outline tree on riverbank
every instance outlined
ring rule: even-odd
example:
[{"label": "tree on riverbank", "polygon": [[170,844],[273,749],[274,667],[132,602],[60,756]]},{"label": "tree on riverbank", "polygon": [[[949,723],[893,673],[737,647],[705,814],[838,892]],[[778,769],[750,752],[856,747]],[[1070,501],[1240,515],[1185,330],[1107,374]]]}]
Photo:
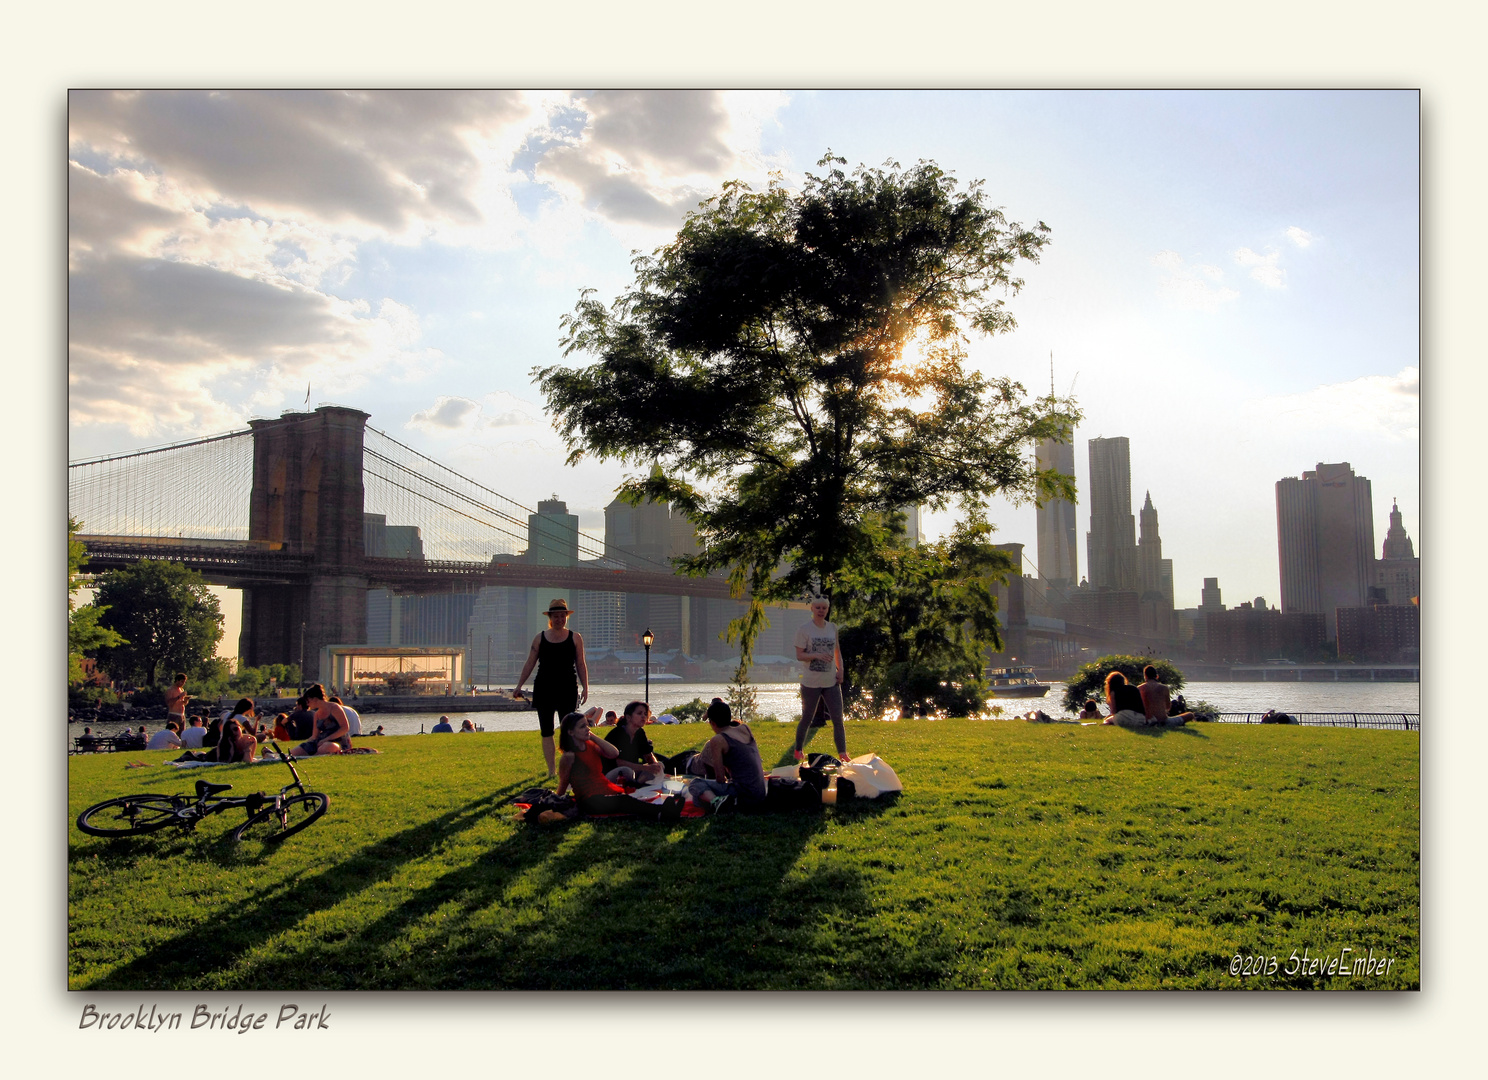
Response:
[{"label": "tree on riverbank", "polygon": [[869,707],[865,711],[875,719],[892,707],[902,716],[939,712],[962,716],[979,712],[987,699],[986,653],[1002,648],[994,588],[1019,569],[1011,556],[991,545],[991,528],[984,523],[960,524],[947,540],[914,546],[892,541],[879,545],[867,560],[842,572],[841,609],[832,615],[839,621],[848,697]]},{"label": "tree on riverbank", "polygon": [[116,632],[100,624],[99,620],[106,610],[95,603],[77,606],[76,595],[86,584],[80,572],[88,560],[84,544],[75,537],[82,524],[69,517],[68,528],[68,681],[70,686],[78,686],[86,677],[81,663],[85,657],[96,654],[99,649],[126,644],[125,639]]},{"label": "tree on riverbank", "polygon": [[105,609],[99,624],[123,636],[122,643],[99,649],[99,660],[116,678],[133,679],[153,685],[163,676],[179,670],[194,676],[211,660],[222,634],[223,618],[217,598],[210,593],[202,576],[179,563],[160,560],[141,560],[124,569],[107,572],[99,577],[97,600]]},{"label": "tree on riverbank", "polygon": [[1083,664],[1072,677],[1066,681],[1063,703],[1068,712],[1079,712],[1087,698],[1094,698],[1100,703],[1104,704],[1104,683],[1111,671],[1120,671],[1129,683],[1136,685],[1144,681],[1143,667],[1150,665],[1156,669],[1159,680],[1175,692],[1181,689],[1185,682],[1184,676],[1171,662],[1160,658],[1119,654],[1111,654]]},{"label": "tree on riverbank", "polygon": [[873,565],[885,520],[904,506],[958,504],[973,515],[993,493],[1018,501],[1074,496],[1073,478],[1036,469],[1030,444],[1044,437],[1068,439],[1079,415],[1070,401],[1049,397],[1029,401],[1021,384],[968,369],[965,347],[971,335],[1004,333],[1016,325],[999,295],[1018,292],[1015,263],[1037,261],[1050,229],[1009,223],[975,182],[965,189],[933,163],[842,172],[845,160],[828,154],[798,192],[776,179],[761,193],[734,181],[687,218],[672,244],[634,260],[636,280],[607,308],[588,290],[563,322],[565,355],[586,354],[596,361],[582,369],[553,366],[533,371],[575,462],[587,455],[626,462],[641,471],[619,489],[624,501],[666,500],[696,526],[700,552],[673,560],[683,572],[700,575],[726,568],[736,596],[748,589],[752,602],[730,632],[741,643],[744,671],[768,601],[843,595],[845,570]]}]

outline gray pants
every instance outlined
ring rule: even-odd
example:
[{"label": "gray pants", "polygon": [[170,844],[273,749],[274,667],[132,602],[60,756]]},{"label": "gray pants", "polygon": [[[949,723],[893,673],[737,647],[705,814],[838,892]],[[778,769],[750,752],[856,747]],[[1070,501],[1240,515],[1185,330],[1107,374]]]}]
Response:
[{"label": "gray pants", "polygon": [[827,709],[833,723],[835,744],[839,757],[847,754],[844,723],[841,684],[835,683],[828,687],[801,686],[802,718],[798,725],[795,738],[795,750],[802,750],[820,700],[825,699]]}]

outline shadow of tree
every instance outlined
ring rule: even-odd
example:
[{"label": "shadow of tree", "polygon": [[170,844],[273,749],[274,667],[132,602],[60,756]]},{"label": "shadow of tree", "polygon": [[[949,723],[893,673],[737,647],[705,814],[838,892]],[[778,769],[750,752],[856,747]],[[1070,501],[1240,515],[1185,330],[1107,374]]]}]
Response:
[{"label": "shadow of tree", "polygon": [[[388,879],[400,866],[425,856],[457,834],[475,826],[526,784],[516,784],[492,793],[352,853],[318,874],[294,876],[253,892],[240,903],[215,933],[197,926],[162,942],[83,989],[137,989],[218,985],[221,977],[261,944],[265,929],[294,926],[310,913],[326,910],[375,882]],[[266,863],[274,858],[278,847],[264,844],[257,852],[233,843],[228,832],[218,836],[194,836],[181,854],[196,854],[225,868],[238,869]],[[133,851],[132,857],[138,859],[162,853],[158,849]]]},{"label": "shadow of tree", "polygon": [[[633,820],[582,821],[553,828],[515,824],[508,837],[470,862],[444,872],[360,927],[326,924],[323,933],[294,935],[293,945],[264,950],[261,937],[205,938],[197,932],[163,943],[93,984],[95,989],[198,986],[226,989],[715,989],[784,988],[771,973],[798,970],[802,952],[823,954],[819,987],[837,986],[845,975],[833,968],[830,927],[864,916],[871,904],[861,871],[819,858],[803,866],[802,857],[834,814],[843,821],[872,816],[892,807],[892,800],[859,800],[830,810],[785,815],[708,817],[669,826]],[[510,792],[493,794],[372,845],[320,873],[280,883],[238,905],[245,926],[297,926],[418,859],[488,815]]]}]

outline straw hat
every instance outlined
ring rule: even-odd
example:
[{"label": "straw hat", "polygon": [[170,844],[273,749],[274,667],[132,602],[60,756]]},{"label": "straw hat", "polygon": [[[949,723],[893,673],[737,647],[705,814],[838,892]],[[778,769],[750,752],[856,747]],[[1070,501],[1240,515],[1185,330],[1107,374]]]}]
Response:
[{"label": "straw hat", "polygon": [[564,598],[556,598],[551,601],[546,613],[551,615],[556,612],[571,614],[574,610],[569,608]]}]

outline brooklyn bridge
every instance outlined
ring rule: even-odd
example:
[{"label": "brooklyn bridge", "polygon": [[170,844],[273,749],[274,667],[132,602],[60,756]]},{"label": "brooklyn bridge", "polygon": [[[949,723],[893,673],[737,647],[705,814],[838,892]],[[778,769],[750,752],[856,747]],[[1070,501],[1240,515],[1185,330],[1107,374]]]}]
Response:
[{"label": "brooklyn bridge", "polygon": [[[329,404],[308,412],[252,421],[244,431],[69,463],[69,516],[82,523],[90,573],[116,569],[143,558],[183,562],[213,584],[242,589],[242,634],[238,653],[246,664],[288,663],[320,655],[322,646],[366,641],[367,590],[383,588],[406,594],[495,585],[728,599],[726,580],[680,576],[668,564],[627,553],[624,559],[607,558],[603,542],[576,530],[569,544],[589,565],[555,565],[508,554],[528,545],[528,507],[433,460],[367,424],[369,413]],[[369,556],[364,545],[365,514],[419,526],[425,557],[418,558]]]},{"label": "brooklyn bridge", "polygon": [[[242,590],[242,631],[237,651],[245,665],[315,661],[323,647],[367,642],[367,590],[386,589],[401,595],[474,591],[486,585],[729,600],[727,580],[681,576],[665,559],[607,550],[604,542],[575,528],[566,548],[577,557],[550,559],[529,549],[531,509],[369,426],[369,413],[325,404],[311,412],[289,412],[276,419],[256,419],[240,431],[69,463],[69,516],[81,523],[90,573],[117,569],[141,559],[168,559],[198,570],[209,583]],[[1029,616],[1024,612],[1022,579],[1015,574],[1000,593],[1010,655],[1029,649],[1072,658],[1084,644],[1135,651],[1142,642],[1108,630]],[[423,557],[390,557],[369,552],[365,543],[367,515],[419,528]],[[1003,545],[1022,562],[1021,544]]]}]

